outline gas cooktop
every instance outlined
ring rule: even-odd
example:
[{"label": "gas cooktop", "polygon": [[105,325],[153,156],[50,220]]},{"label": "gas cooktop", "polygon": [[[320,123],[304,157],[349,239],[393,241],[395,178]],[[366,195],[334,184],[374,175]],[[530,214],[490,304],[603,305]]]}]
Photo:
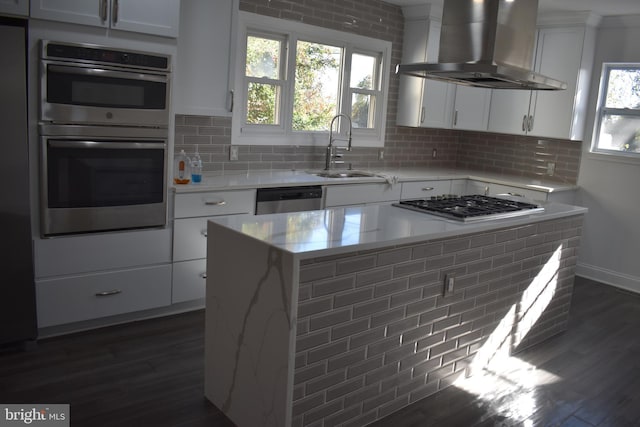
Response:
[{"label": "gas cooktop", "polygon": [[529,214],[544,211],[543,207],[535,204],[509,199],[478,195],[457,196],[449,195],[435,196],[428,199],[424,199],[404,200],[392,205],[395,206],[459,221],[466,222],[507,218]]}]

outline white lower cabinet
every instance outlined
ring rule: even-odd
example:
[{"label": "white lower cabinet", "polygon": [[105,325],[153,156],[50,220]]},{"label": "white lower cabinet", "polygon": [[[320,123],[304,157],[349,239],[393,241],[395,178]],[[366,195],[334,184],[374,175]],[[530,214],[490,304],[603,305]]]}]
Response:
[{"label": "white lower cabinet", "polygon": [[173,304],[205,298],[206,282],[207,275],[206,270],[206,258],[173,263],[173,274],[172,281],[175,285],[173,289],[171,300]]},{"label": "white lower cabinet", "polygon": [[171,264],[126,270],[47,279],[36,280],[38,325],[40,328],[93,319],[171,305]]},{"label": "white lower cabinet", "polygon": [[213,218],[225,215],[248,214],[255,213],[255,198],[256,190],[217,191],[186,193],[176,194],[175,199],[173,229],[173,265],[171,302],[175,304],[205,298],[206,278],[207,222]]},{"label": "white lower cabinet", "polygon": [[431,180],[429,181],[424,181],[406,182],[402,183],[401,199],[404,200],[410,199],[429,198],[429,197],[447,194],[451,194],[451,180]]},{"label": "white lower cabinet", "polygon": [[505,195],[523,198],[536,201],[547,201],[547,197],[548,193],[544,191],[539,191],[517,187],[485,182],[469,180],[467,183],[466,192],[468,194],[482,194],[490,196],[496,196]]},{"label": "white lower cabinet", "polygon": [[325,207],[331,207],[348,206],[399,201],[401,193],[401,185],[396,184],[378,183],[366,183],[364,184],[330,185],[325,188]]}]

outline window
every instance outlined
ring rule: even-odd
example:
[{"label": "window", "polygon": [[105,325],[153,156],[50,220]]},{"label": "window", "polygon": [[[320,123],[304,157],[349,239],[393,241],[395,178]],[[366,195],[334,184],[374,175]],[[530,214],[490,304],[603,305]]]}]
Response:
[{"label": "window", "polygon": [[604,63],[600,87],[600,94],[597,107],[597,122],[594,134],[592,150],[594,152],[627,156],[640,156],[640,64],[626,64]]},{"label": "window", "polygon": [[[330,122],[336,114],[346,114],[352,118],[353,146],[384,146],[384,138],[387,91],[391,48],[390,42],[269,17],[241,12],[239,21],[238,46],[234,87],[236,109],[232,116],[232,144],[277,145],[327,145]],[[333,131],[346,132],[347,121],[338,121],[340,128]]]}]

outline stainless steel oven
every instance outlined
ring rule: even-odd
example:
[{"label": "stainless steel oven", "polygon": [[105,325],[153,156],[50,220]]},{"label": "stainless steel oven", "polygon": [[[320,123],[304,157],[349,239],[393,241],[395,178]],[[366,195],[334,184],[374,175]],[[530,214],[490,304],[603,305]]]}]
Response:
[{"label": "stainless steel oven", "polygon": [[62,43],[43,40],[40,44],[40,99],[40,121],[62,124],[86,124],[161,127],[166,126],[169,112],[169,83],[170,57],[166,55],[147,53],[90,45]]},{"label": "stainless steel oven", "polygon": [[167,211],[167,158],[170,80],[170,57],[162,54],[138,52],[94,45],[62,43],[42,40],[40,44],[40,189],[41,235],[45,237],[59,235],[165,226]]},{"label": "stainless steel oven", "polygon": [[165,129],[111,127],[41,125],[40,149],[41,161],[41,227],[43,236],[164,226],[166,222],[167,197],[166,193],[167,133]]}]

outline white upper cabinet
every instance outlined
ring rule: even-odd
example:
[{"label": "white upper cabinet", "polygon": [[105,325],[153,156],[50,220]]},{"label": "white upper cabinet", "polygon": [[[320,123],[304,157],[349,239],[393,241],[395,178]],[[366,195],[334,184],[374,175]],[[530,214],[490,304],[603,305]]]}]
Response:
[{"label": "white upper cabinet", "polygon": [[586,111],[587,95],[590,82],[590,74],[593,62],[595,39],[595,24],[589,14],[572,14],[573,21],[567,21],[556,15],[552,22],[539,24],[535,63],[535,71],[566,82],[568,86],[566,90],[550,91],[494,90],[492,95],[488,130],[494,132],[576,140],[583,139]]},{"label": "white upper cabinet", "polygon": [[455,99],[453,119],[453,129],[486,131],[488,127],[489,114],[492,95],[492,90],[484,88],[479,88],[461,85],[455,86]]},{"label": "white upper cabinet", "polygon": [[31,17],[41,19],[129,31],[168,37],[177,37],[179,28],[180,0],[32,0],[30,10]]},{"label": "white upper cabinet", "polygon": [[29,0],[0,0],[0,15],[11,15],[27,17],[29,13]]},{"label": "white upper cabinet", "polygon": [[231,107],[229,74],[230,56],[233,51],[230,47],[231,33],[234,29],[238,10],[238,0],[182,0],[180,16],[180,31],[178,39],[178,50],[174,83],[174,102],[175,112],[179,114],[218,116],[231,116]]},{"label": "white upper cabinet", "polygon": [[[487,130],[491,90],[463,86],[410,76],[402,75],[400,81],[398,107],[396,123],[402,126],[463,129],[468,130]],[[403,39],[403,63],[424,62],[437,63],[438,55],[441,25],[441,9],[435,9],[433,5],[403,7],[404,16],[406,17]]]},{"label": "white upper cabinet", "polygon": [[[401,75],[396,123],[402,126],[448,128],[452,127],[453,107],[455,96],[455,87],[450,84],[411,76]],[[403,63],[424,62],[437,62],[441,24],[439,16],[437,18],[431,15],[441,15],[441,9],[437,11],[432,9],[434,5],[422,5],[402,8],[406,18],[403,39]]]}]

